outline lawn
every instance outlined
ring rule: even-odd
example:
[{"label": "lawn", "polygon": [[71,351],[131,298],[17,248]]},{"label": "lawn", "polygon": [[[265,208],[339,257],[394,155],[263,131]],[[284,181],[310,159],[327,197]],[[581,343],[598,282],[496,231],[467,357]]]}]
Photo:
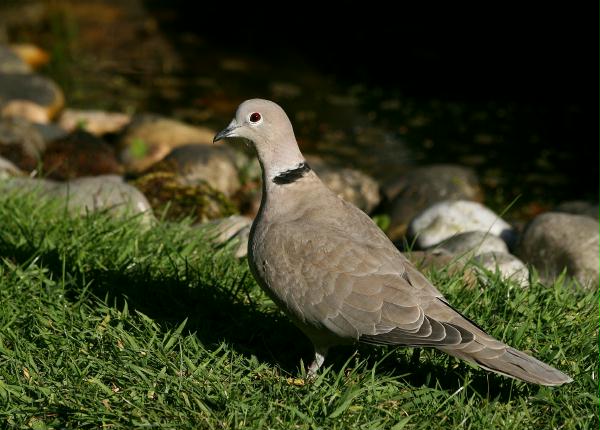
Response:
[{"label": "lawn", "polygon": [[464,288],[460,274],[430,273],[431,278],[455,305],[497,337],[565,371],[576,381],[559,389],[534,386],[489,373],[432,350],[423,350],[419,357],[410,349],[363,346],[333,350],[325,369],[313,383],[304,383],[302,365],[311,359],[310,344],[257,287],[244,261],[236,261],[228,247],[215,248],[204,231],[184,223],[159,222],[150,229],[134,218],[115,220],[102,213],[72,219],[60,208],[28,196],[0,196],[0,426],[20,428],[145,428],[400,429],[460,428],[465,429],[598,429],[598,292],[581,293],[563,279],[547,287],[535,281],[527,291],[493,277],[474,288]]}]

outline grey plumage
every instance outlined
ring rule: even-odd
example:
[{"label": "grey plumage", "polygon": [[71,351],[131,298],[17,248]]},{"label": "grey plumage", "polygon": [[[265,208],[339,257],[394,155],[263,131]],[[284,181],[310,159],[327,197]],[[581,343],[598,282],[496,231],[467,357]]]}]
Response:
[{"label": "grey plumage", "polygon": [[309,338],[315,346],[316,356],[309,370],[314,373],[321,366],[329,346],[359,341],[376,344],[434,347],[449,354],[475,363],[489,370],[537,384],[558,385],[572,381],[570,377],[546,364],[506,345],[490,336],[448,304],[442,295],[398,250],[366,214],[337,196],[324,185],[306,163],[298,148],[289,119],[279,106],[266,100],[254,99],[242,103],[229,126],[215,137],[215,141],[227,137],[241,137],[250,140],[256,149],[263,172],[263,195],[260,210],[252,226],[249,243],[248,258],[253,275],[264,290]]}]

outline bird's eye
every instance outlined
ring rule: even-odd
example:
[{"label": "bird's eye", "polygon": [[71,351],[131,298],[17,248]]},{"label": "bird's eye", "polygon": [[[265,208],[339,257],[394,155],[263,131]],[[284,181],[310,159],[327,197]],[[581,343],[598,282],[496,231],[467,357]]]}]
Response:
[{"label": "bird's eye", "polygon": [[249,117],[250,122],[252,123],[256,123],[260,121],[261,120],[261,116],[260,113],[256,112],[253,112]]}]

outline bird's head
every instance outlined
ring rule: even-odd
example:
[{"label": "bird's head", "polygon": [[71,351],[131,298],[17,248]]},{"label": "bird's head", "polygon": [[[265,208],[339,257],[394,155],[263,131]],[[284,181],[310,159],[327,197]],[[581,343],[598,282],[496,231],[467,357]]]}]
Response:
[{"label": "bird's head", "polygon": [[237,110],[235,117],[226,128],[215,135],[213,143],[225,138],[244,138],[251,142],[256,150],[260,161],[268,176],[293,168],[305,160],[299,150],[290,120],[283,109],[275,103],[264,99],[251,99],[241,103]]}]

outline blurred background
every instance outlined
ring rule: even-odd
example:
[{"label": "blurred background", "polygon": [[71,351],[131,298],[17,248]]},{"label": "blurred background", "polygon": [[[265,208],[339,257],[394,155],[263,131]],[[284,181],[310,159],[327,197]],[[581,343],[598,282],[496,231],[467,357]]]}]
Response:
[{"label": "blurred background", "polygon": [[598,80],[597,57],[597,14],[576,6],[471,5],[427,4],[420,7],[348,4],[326,11],[314,5],[299,3],[275,6],[265,2],[247,2],[240,5],[172,0],[57,0],[47,1],[1,0],[0,5],[0,43],[33,43],[49,55],[38,72],[54,80],[64,93],[68,108],[109,110],[129,114],[150,112],[218,130],[227,125],[240,101],[253,97],[269,98],[281,104],[291,116],[303,152],[318,154],[328,163],[362,170],[384,186],[415,166],[449,162],[474,169],[480,180],[485,203],[499,212],[519,196],[511,214],[526,219],[565,200],[598,200],[598,102],[595,84]]}]

